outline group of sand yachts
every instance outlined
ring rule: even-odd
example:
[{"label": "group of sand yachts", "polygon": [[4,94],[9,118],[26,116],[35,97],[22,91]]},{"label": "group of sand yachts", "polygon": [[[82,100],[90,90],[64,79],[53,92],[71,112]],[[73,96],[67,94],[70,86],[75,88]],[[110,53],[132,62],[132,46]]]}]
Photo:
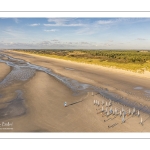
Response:
[{"label": "group of sand yachts", "polygon": [[[95,100],[94,98],[94,105],[98,107],[100,107],[101,104],[101,108],[95,110],[98,110],[96,111],[100,110],[100,112],[104,115],[108,117],[111,115],[118,116],[122,117],[122,123],[125,123],[125,117],[128,116],[136,116],[140,117],[140,111],[135,109],[134,107],[131,111],[130,107],[127,112],[126,110],[125,112],[125,110],[122,105],[122,108],[118,109],[115,107],[113,109],[112,105],[112,101],[110,99],[108,103],[106,100],[106,103],[103,99],[101,102],[99,100]],[[143,125],[143,121],[141,116],[140,124]]]}]

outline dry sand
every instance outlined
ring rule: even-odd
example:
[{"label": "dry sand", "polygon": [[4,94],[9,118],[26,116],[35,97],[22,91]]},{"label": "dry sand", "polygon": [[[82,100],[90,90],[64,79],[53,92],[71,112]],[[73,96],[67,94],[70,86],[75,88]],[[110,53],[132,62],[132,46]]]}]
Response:
[{"label": "dry sand", "polygon": [[3,63],[0,63],[0,81],[4,79],[7,74],[11,71],[11,68],[7,65]]},{"label": "dry sand", "polygon": [[[3,89],[0,89],[0,94],[5,95],[5,97],[0,98],[1,103],[7,102],[11,99],[16,98],[15,90],[20,89],[23,93],[23,103],[19,104],[22,109],[17,112],[20,113],[25,107],[25,112],[17,116],[11,116],[7,118],[0,118],[0,122],[8,122],[12,123],[13,130],[0,130],[2,131],[15,132],[19,131],[24,132],[146,132],[150,131],[150,122],[149,115],[140,112],[140,117],[136,116],[137,115],[125,117],[126,122],[122,124],[121,119],[118,115],[117,117],[111,115],[108,117],[100,112],[102,107],[101,102],[104,101],[104,102],[109,101],[96,94],[95,92],[93,97],[91,92],[85,93],[81,95],[77,96],[73,96],[73,92],[67,87],[59,81],[53,77],[43,72],[37,71],[35,75],[27,81],[23,82],[18,82]],[[148,84],[149,79],[143,77],[139,77],[135,76],[133,79],[133,74],[129,75],[117,72],[110,70],[105,69],[101,70],[103,68],[90,65],[83,64],[67,61],[32,55],[23,54],[14,52],[7,52],[8,55],[25,60],[38,65],[50,68],[55,72],[64,76],[72,78],[82,82],[94,85],[98,87],[100,86],[123,96],[129,98],[133,101],[139,102],[145,105],[150,106],[149,101],[144,100],[144,92],[141,90],[134,90],[135,86],[142,87],[149,90],[149,82]],[[112,102],[112,109],[117,108],[119,111],[122,107],[128,112],[128,108],[117,103]],[[66,100],[69,105],[81,100],[83,101],[67,107],[64,107],[64,103]],[[96,99],[100,101],[100,106],[96,106],[92,103]],[[8,73],[4,67],[5,72],[6,71],[0,79],[7,75],[10,71],[8,66]],[[139,125],[141,115],[143,120],[143,127],[140,123]],[[7,107],[1,104],[1,109]],[[125,90],[126,90],[132,93],[126,93]],[[6,90],[9,94],[6,97]],[[7,68],[5,64],[3,65]],[[106,107],[104,105],[104,110]]]}]

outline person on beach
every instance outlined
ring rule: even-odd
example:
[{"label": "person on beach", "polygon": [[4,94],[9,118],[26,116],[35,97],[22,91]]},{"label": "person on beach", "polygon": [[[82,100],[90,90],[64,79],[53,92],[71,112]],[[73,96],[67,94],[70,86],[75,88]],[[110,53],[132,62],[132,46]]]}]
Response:
[{"label": "person on beach", "polygon": [[67,102],[64,102],[64,107],[68,106],[67,105]]}]

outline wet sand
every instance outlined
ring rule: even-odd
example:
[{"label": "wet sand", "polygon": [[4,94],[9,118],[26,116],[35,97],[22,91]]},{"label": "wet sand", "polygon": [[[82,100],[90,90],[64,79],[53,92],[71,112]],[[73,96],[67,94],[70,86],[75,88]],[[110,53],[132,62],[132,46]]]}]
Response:
[{"label": "wet sand", "polygon": [[[14,108],[18,107],[23,108],[17,110],[18,112],[13,116],[9,115],[6,117],[1,117],[0,122],[13,122],[13,130],[1,130],[2,131],[15,132],[19,131],[24,132],[150,132],[150,121],[149,114],[143,113],[140,110],[140,117],[137,116],[137,112],[132,116],[125,116],[125,123],[122,123],[122,118],[118,115],[111,115],[107,117],[105,112],[101,113],[102,104],[101,104],[103,100],[105,104],[103,107],[105,111],[106,107],[106,102],[109,103],[110,100],[106,99],[101,95],[97,93],[90,90],[86,92],[81,93],[75,96],[73,91],[61,82],[55,78],[41,71],[37,71],[31,78],[26,81],[17,81],[13,84],[6,87],[0,89],[0,94],[2,94],[4,98],[0,98],[2,104],[0,111],[1,113],[8,105],[4,107],[4,102],[9,102],[10,100],[17,103],[17,105],[11,105]],[[92,66],[88,67],[87,65],[81,65],[77,63],[73,63],[66,61],[62,61],[54,59],[23,54],[17,54],[13,52],[7,52],[7,56],[8,55],[25,60],[31,63],[46,67],[52,69],[55,73],[74,79],[83,83],[87,83],[104,89],[114,93],[120,95],[124,98],[127,98],[136,105],[141,103],[140,109],[145,105],[149,107],[150,105],[149,98],[149,94],[144,91],[149,91],[150,87],[147,78],[135,77],[129,75],[116,73],[98,69]],[[120,103],[112,101],[112,109],[117,108],[119,112],[122,108],[128,113],[129,107],[120,104]],[[17,97],[24,101],[19,101],[19,105],[15,100],[17,96],[16,90],[20,89],[23,93],[22,96]],[[93,102],[97,99],[100,103],[100,106],[95,106]],[[143,126],[139,124],[142,116],[143,122]],[[68,107],[64,107],[65,100],[68,104]],[[6,91],[11,94],[6,96]],[[111,107],[107,107],[108,111]],[[9,73],[7,71],[5,75]],[[8,108],[10,109],[10,104]]]}]

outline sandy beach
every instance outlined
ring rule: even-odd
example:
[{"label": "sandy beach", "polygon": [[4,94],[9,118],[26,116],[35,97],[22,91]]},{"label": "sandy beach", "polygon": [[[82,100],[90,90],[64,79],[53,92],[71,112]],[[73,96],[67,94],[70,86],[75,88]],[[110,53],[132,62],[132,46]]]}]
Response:
[{"label": "sandy beach", "polygon": [[[23,62],[12,59],[12,62],[18,65],[21,64],[26,64],[25,62],[43,67],[52,71],[50,76],[45,70],[35,69],[38,66],[21,66],[21,70],[14,69],[10,75],[11,67],[1,62],[0,65],[1,70],[0,77],[0,120],[1,128],[0,132],[150,132],[149,124],[150,125],[149,111],[150,105],[150,88],[149,83],[150,79],[148,74],[141,75],[117,69],[108,68],[92,65],[83,64],[62,60],[41,56],[20,53],[9,51],[2,52],[2,53],[17,59],[25,60]],[[124,123],[122,123],[122,115],[120,118],[119,111],[123,109],[126,113]],[[118,114],[109,114],[105,113],[106,109],[118,110]],[[129,109],[132,111],[135,106],[137,109],[133,115],[128,115]],[[5,129],[8,122],[10,123],[9,128],[13,129]],[[99,106],[94,104],[95,99],[99,102]],[[110,101],[111,98],[111,106],[106,106]],[[67,107],[64,107],[64,102],[67,102]],[[27,73],[27,74],[23,79],[23,74]],[[138,116],[138,109],[142,109],[139,111],[140,115]],[[143,125],[140,124],[141,120],[141,116]],[[104,112],[101,112],[103,106]],[[101,105],[103,101],[105,104]]]},{"label": "sandy beach", "polygon": [[3,63],[0,63],[0,82],[4,77],[5,79],[5,77],[11,70],[11,68],[7,65]]}]

